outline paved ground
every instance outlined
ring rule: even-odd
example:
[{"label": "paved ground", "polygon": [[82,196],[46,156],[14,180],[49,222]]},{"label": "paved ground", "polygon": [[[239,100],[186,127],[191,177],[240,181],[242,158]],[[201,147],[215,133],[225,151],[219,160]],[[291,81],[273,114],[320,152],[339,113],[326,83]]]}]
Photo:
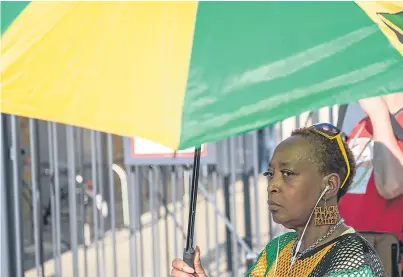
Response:
[{"label": "paved ground", "polygon": [[[167,220],[164,219],[165,211],[162,207],[160,211],[161,217],[154,229],[154,245],[153,241],[153,231],[150,212],[143,214],[141,220],[143,228],[141,234],[137,231],[136,238],[136,265],[142,265],[137,267],[137,275],[130,275],[130,249],[129,230],[122,228],[123,223],[121,201],[117,203],[117,225],[121,227],[116,232],[116,253],[117,261],[116,268],[118,277],[141,276],[151,277],[156,276],[169,276],[170,261],[176,256],[181,256],[184,245],[183,234],[183,226],[187,226],[187,199],[185,199],[183,207],[180,202],[175,206],[178,226],[175,228],[173,217],[169,215]],[[198,198],[196,225],[196,243],[202,248],[202,261],[210,276],[234,276],[234,274],[228,274],[226,267],[225,244],[225,225],[222,217],[215,221],[213,206],[206,202],[201,193]],[[111,233],[107,232],[104,240],[99,242],[100,256],[99,254],[100,275],[97,275],[97,264],[94,244],[84,250],[82,245],[78,251],[79,261],[78,269],[81,276],[113,276],[112,241]],[[252,221],[253,243],[255,244],[258,233],[261,238],[262,244],[266,244],[269,239],[269,223],[266,202],[265,181],[262,177],[258,185],[260,230],[256,231],[255,202],[252,193]],[[54,263],[52,249],[51,229],[49,227],[44,230],[45,276],[54,276]],[[236,192],[236,229],[239,236],[244,237],[243,197],[242,184],[238,182]],[[33,245],[27,245],[25,249],[25,259],[26,277],[32,277],[36,276],[34,249]],[[61,259],[63,276],[74,276],[73,272],[72,253],[68,247],[64,247]],[[246,270],[245,261],[245,252],[240,248],[239,252],[239,276],[243,276]],[[69,243],[69,230],[68,217],[62,220],[62,235]],[[218,209],[223,213],[224,209],[223,191],[218,189],[217,194]],[[277,226],[273,231],[274,235],[285,231]],[[171,204],[167,206],[172,216],[175,207]],[[263,245],[254,247],[254,251],[259,252]],[[176,230],[177,240],[175,241],[174,230]],[[214,255],[218,250],[219,256]],[[216,227],[218,236],[216,241]],[[79,242],[83,237],[79,235]],[[87,275],[84,274],[87,267]],[[87,257],[85,260],[84,251]]]}]

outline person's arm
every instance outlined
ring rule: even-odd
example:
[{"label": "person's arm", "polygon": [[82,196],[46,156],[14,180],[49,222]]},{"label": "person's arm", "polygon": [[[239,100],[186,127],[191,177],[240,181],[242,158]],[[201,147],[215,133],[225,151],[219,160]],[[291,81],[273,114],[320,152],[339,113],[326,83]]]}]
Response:
[{"label": "person's arm", "polygon": [[380,98],[373,98],[360,101],[361,106],[368,115],[371,121],[373,129],[374,151],[373,165],[376,188],[380,195],[387,199],[392,199],[402,194],[403,194],[403,152],[399,147],[393,132],[388,108],[385,102]]}]

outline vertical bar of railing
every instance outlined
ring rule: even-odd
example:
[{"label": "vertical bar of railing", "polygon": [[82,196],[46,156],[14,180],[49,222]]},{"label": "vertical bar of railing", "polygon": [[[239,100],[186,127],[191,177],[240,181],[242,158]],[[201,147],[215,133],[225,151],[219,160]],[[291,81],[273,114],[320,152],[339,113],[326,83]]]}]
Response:
[{"label": "vertical bar of railing", "polygon": [[[344,106],[347,108],[348,107],[347,103],[346,105],[335,105],[332,107],[333,117],[333,125],[338,126],[336,127],[342,126],[339,124],[343,123],[341,121],[343,121],[345,114],[341,113],[342,111],[341,107]],[[347,110],[348,109],[344,110],[347,111]],[[340,118],[340,122],[339,121]]]},{"label": "vertical bar of railing", "polygon": [[[244,213],[244,217],[245,239],[245,243],[252,249],[252,230],[251,211],[250,188],[250,170],[248,162],[247,164],[248,158],[248,147],[247,143],[248,143],[249,134],[244,134],[240,136],[241,140],[241,147],[238,146],[240,150],[242,150],[243,161],[242,172],[243,185]],[[252,266],[254,261],[247,255],[246,259],[248,268]]]},{"label": "vertical bar of railing", "polygon": [[[215,257],[216,275],[214,276],[219,276],[220,268],[219,269],[220,261],[219,236],[218,225],[219,222],[218,219],[218,213],[216,209],[214,212],[214,219],[215,225],[214,223],[215,243]],[[213,168],[212,173],[212,180],[213,200],[214,206],[218,208],[217,197],[217,188],[218,190],[217,181],[217,172],[215,168]]]},{"label": "vertical bar of railing", "polygon": [[334,113],[333,110],[333,106],[328,106],[329,118],[330,123],[334,125],[335,123]]},{"label": "vertical bar of railing", "polygon": [[100,217],[100,228],[99,235],[101,239],[101,251],[100,276],[105,277],[106,271],[105,247],[105,221],[104,217],[106,214],[104,203],[106,203],[104,196],[104,167],[103,154],[104,150],[102,142],[102,133],[96,131],[96,148],[97,160],[98,186],[98,191],[97,196],[99,200],[99,209],[100,213],[99,219]]},{"label": "vertical bar of railing", "polygon": [[133,172],[132,167],[128,166],[127,165],[126,169],[128,177],[128,194],[129,202],[128,200],[129,208],[129,251],[130,259],[129,257],[130,263],[130,276],[133,277],[139,276],[137,274],[138,269],[137,262],[137,243],[136,238],[137,234],[136,225],[137,203],[136,202],[135,189],[134,176],[138,172]]},{"label": "vertical bar of railing", "polygon": [[157,230],[157,225],[156,227],[157,221],[156,216],[155,205],[156,207],[155,200],[155,176],[153,170],[154,169],[150,167],[148,172],[149,194],[149,208],[151,216],[151,221],[152,243],[152,254],[153,262],[152,260],[153,268],[153,276],[154,276],[158,277],[160,272],[159,270],[160,266],[158,255],[158,250],[157,235],[158,237]]},{"label": "vertical bar of railing", "polygon": [[[260,226],[259,203],[259,174],[258,169],[259,171],[258,154],[258,143],[257,132],[252,132],[252,149],[253,171],[254,192],[255,210],[255,215],[256,233],[255,238],[256,236],[256,248],[259,249],[261,248],[261,230]],[[265,138],[268,139],[268,136]]]},{"label": "vertical bar of railing", "polygon": [[41,214],[41,206],[39,184],[39,165],[39,150],[37,146],[38,140],[37,124],[35,119],[29,119],[30,139],[31,166],[32,192],[32,200],[33,210],[34,226],[35,248],[35,258],[36,270],[37,276],[43,276],[42,256],[41,245],[41,236],[40,225],[42,225]]},{"label": "vertical bar of railing", "polygon": [[86,198],[87,183],[84,179],[84,156],[83,158],[84,152],[83,137],[84,129],[79,128],[75,128],[76,134],[77,151],[78,157],[77,161],[78,175],[82,177],[79,183],[80,189],[79,193],[80,201],[80,215],[81,221],[80,219],[81,227],[80,225],[81,236],[81,240],[83,244],[84,266],[84,277],[88,277],[88,260],[87,249],[86,224],[86,213],[87,207]]},{"label": "vertical bar of railing", "polygon": [[312,114],[312,123],[310,124],[315,124],[319,122],[319,110],[315,110],[317,111],[313,111]]},{"label": "vertical bar of railing", "polygon": [[[181,188],[183,193],[181,199],[181,206],[180,204],[181,212],[181,218],[180,224],[182,228],[184,227],[185,223],[185,197],[186,197],[185,193],[186,189],[185,188],[188,183],[188,182],[184,180],[186,179],[185,176],[187,176],[184,167],[180,167],[180,176]],[[182,238],[182,242],[181,249],[184,249],[185,247],[185,240],[186,239]]]},{"label": "vertical bar of railing", "polygon": [[52,142],[53,152],[52,150],[54,164],[53,169],[53,183],[55,195],[55,209],[51,212],[55,214],[56,238],[57,236],[56,243],[56,250],[55,267],[56,277],[62,277],[61,253],[61,232],[60,209],[60,192],[59,163],[58,140],[57,123],[53,122],[51,123],[52,129]]},{"label": "vertical bar of railing", "polygon": [[[219,147],[217,152],[222,158],[222,168],[221,166],[222,173],[219,177],[219,181],[220,187],[223,191],[223,197],[224,203],[225,217],[229,220],[231,220],[230,201],[230,175],[229,154],[228,155],[229,146],[228,145],[230,140],[226,139],[216,145]],[[224,261],[226,262],[228,272],[232,272],[232,265],[233,267],[232,258],[232,252],[231,231],[228,227],[224,225],[225,227],[224,257]]]},{"label": "vertical bar of railing", "polygon": [[154,176],[153,178],[154,182],[154,207],[155,213],[156,241],[156,249],[158,249],[156,252],[157,262],[156,260],[157,267],[158,265],[157,277],[159,277],[161,273],[161,257],[160,253],[162,252],[162,245],[160,241],[160,229],[159,225],[160,221],[160,208],[161,204],[160,197],[161,193],[160,192],[160,187],[162,183],[161,180],[161,172],[159,168],[160,167],[155,166],[152,171]]},{"label": "vertical bar of railing", "polygon": [[12,152],[11,150],[13,169],[13,193],[12,197],[13,209],[13,216],[14,240],[15,257],[13,257],[15,260],[16,271],[17,277],[24,277],[23,252],[23,245],[22,232],[23,228],[21,199],[22,199],[21,188],[21,176],[22,178],[21,170],[20,135],[19,129],[20,131],[19,121],[17,117],[11,114],[11,132]]},{"label": "vertical bar of railing", "polygon": [[[128,197],[129,197],[129,181],[128,183],[129,174],[129,170],[133,170],[132,169],[131,167],[125,167],[126,172],[124,172],[123,167],[119,167],[119,171],[117,170],[118,168],[115,164],[115,172],[118,176],[120,181],[121,187],[122,208],[123,216],[123,226],[130,229],[130,215],[129,217],[130,203]],[[124,142],[125,138],[121,137],[120,140],[124,146]],[[131,183],[130,184],[134,184],[133,183],[134,178]],[[121,173],[118,172],[122,171]]]},{"label": "vertical bar of railing", "polygon": [[276,131],[276,127],[277,126],[273,125],[266,128],[265,129],[267,133],[266,140],[267,138],[267,144],[266,142],[267,148],[267,155],[266,160],[267,158],[267,163],[265,168],[263,168],[263,171],[266,171],[267,169],[268,164],[268,160],[270,160],[273,154],[275,148],[278,142],[276,137],[277,135]]},{"label": "vertical bar of railing", "polygon": [[1,271],[2,277],[12,276],[16,275],[13,261],[11,248],[10,246],[12,238],[12,227],[10,223],[9,225],[12,209],[9,205],[10,184],[12,183],[12,175],[10,151],[10,143],[11,139],[9,129],[9,116],[1,113],[0,116],[1,121],[0,122],[0,172],[2,173],[0,176],[1,180],[0,195],[0,228],[1,240],[0,259],[2,262]]},{"label": "vertical bar of railing", "polygon": [[173,165],[170,169],[170,174],[171,180],[170,178],[171,187],[172,201],[173,213],[174,229],[173,227],[174,245],[174,256],[175,258],[178,257],[178,248],[177,233],[177,229],[176,225],[177,221],[176,210],[177,212],[176,205],[176,200],[177,202],[176,195],[176,186],[177,188],[176,179],[176,175],[175,168]]},{"label": "vertical bar of railing", "polygon": [[112,238],[112,251],[113,273],[113,277],[117,277],[117,270],[116,266],[117,262],[116,257],[116,233],[115,228],[116,224],[115,213],[115,193],[114,176],[114,172],[112,167],[113,165],[113,146],[112,135],[108,133],[107,138],[108,161],[109,178],[110,210],[110,214]]},{"label": "vertical bar of railing", "polygon": [[[234,227],[232,234],[233,254],[233,272],[232,276],[237,277],[239,273],[239,269],[238,264],[239,264],[239,260],[238,244],[236,235],[237,229],[236,230],[237,225],[236,202],[236,172],[235,161],[233,157],[229,156],[230,166],[230,181],[232,189],[232,199],[230,207],[231,218],[231,222]],[[230,138],[228,156],[235,152],[235,137]]]},{"label": "vertical bar of railing", "polygon": [[34,122],[36,135],[35,145],[36,149],[38,149],[37,155],[34,162],[38,165],[36,169],[38,170],[38,189],[39,195],[38,199],[39,209],[39,230],[40,252],[40,259],[42,271],[43,276],[46,276],[44,262],[45,264],[44,249],[44,219],[42,211],[43,205],[43,190],[44,190],[43,186],[41,182],[41,178],[44,174],[42,170],[44,169],[41,167],[40,150],[40,145],[39,120],[35,120]]},{"label": "vertical bar of railing", "polygon": [[[224,191],[225,205],[225,215],[230,221],[232,217],[231,213],[230,200],[230,187],[231,185],[230,178],[229,174],[226,174],[223,178],[223,184],[224,188],[223,193]],[[233,272],[232,253],[233,253],[232,248],[233,250],[232,244],[231,231],[226,225],[226,249],[227,269],[229,272]]]},{"label": "vertical bar of railing", "polygon": [[170,172],[167,167],[161,166],[160,169],[160,176],[161,176],[159,184],[162,185],[162,203],[164,207],[164,230],[165,250],[165,254],[166,272],[170,272],[171,265],[170,260],[170,247],[169,230],[168,217],[169,213],[168,204],[169,204],[168,197],[168,189],[169,179],[168,177]]},{"label": "vertical bar of railing", "polygon": [[295,128],[300,128],[300,122],[301,118],[300,120],[300,115],[296,115],[298,116],[295,116]]},{"label": "vertical bar of railing", "polygon": [[[210,208],[208,203],[208,199],[204,196],[205,216],[205,228],[206,244],[205,253],[209,253],[210,249],[210,225],[209,214]],[[209,192],[209,188],[211,188],[209,185],[208,174],[208,170],[207,165],[205,165],[201,167],[202,172],[202,176],[201,181]],[[212,270],[211,269],[211,262],[207,264],[206,270],[207,268],[207,274],[211,274]]]},{"label": "vertical bar of railing", "polygon": [[78,257],[78,253],[77,222],[77,213],[76,190],[76,173],[75,158],[74,135],[74,127],[70,126],[66,126],[66,139],[67,149],[68,171],[68,179],[69,187],[68,185],[69,205],[70,233],[73,268],[73,276],[78,277],[79,275],[78,268],[79,270]]},{"label": "vertical bar of railing", "polygon": [[[98,198],[98,186],[97,163],[97,156],[96,135],[96,131],[90,130],[91,144],[91,171],[93,202],[92,206],[93,218],[93,237],[95,248],[96,277],[99,277],[100,273],[99,252],[99,224],[98,220],[99,218],[97,198]],[[102,202],[101,207],[102,209]]]},{"label": "vertical bar of railing", "polygon": [[143,195],[143,189],[142,185],[144,179],[149,179],[141,175],[142,170],[141,172],[142,167],[136,165],[135,169],[134,184],[135,192],[134,197],[135,195],[135,204],[137,205],[135,223],[136,232],[138,229],[139,235],[139,253],[140,251],[138,266],[140,270],[140,276],[144,276],[144,265],[143,261],[144,253],[144,245],[142,229],[141,218],[142,213],[143,209],[142,207],[143,203],[145,203]]},{"label": "vertical bar of railing", "polygon": [[49,175],[48,173],[49,181],[50,198],[51,218],[51,222],[52,244],[53,256],[54,266],[55,273],[57,266],[57,247],[58,235],[56,231],[56,224],[55,201],[55,197],[54,174],[54,157],[53,150],[54,152],[53,146],[54,142],[53,141],[53,131],[51,122],[47,122],[48,147],[49,163]]}]

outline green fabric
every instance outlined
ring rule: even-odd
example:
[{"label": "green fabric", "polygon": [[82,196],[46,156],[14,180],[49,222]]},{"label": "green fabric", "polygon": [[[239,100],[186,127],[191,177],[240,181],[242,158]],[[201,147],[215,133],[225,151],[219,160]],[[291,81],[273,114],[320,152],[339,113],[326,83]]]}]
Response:
[{"label": "green fabric", "polygon": [[382,13],[380,14],[384,17],[396,26],[403,30],[403,12],[402,12],[395,14],[390,14]]},{"label": "green fabric", "polygon": [[276,260],[278,243],[280,240],[280,246],[279,253],[293,240],[297,237],[295,232],[288,232],[274,239],[266,245],[266,256],[268,268],[268,271]]},{"label": "green fabric", "polygon": [[255,263],[254,264],[248,271],[245,276],[246,277],[250,276],[249,275],[254,269],[258,263],[262,256],[264,252],[264,250],[262,250],[258,256]]},{"label": "green fabric", "polygon": [[1,1],[0,3],[1,19],[1,35],[5,32],[15,19],[25,8],[30,2],[26,1],[16,2],[5,2]]},{"label": "green fabric", "polygon": [[350,103],[362,98],[395,92],[403,90],[403,57],[391,44],[379,28],[355,2],[280,2],[199,2],[187,89],[183,107],[180,149],[208,142],[218,141],[231,136],[261,128],[302,112],[315,110],[323,106]]},{"label": "green fabric", "polygon": [[[276,259],[278,243],[280,239],[280,242],[279,247],[280,245],[279,253],[291,242],[296,236],[296,232],[288,232],[276,238],[275,238],[268,243],[265,248],[266,253],[266,257],[267,267],[265,275],[266,275],[268,271],[271,267]],[[246,275],[246,277],[248,277],[250,273],[251,273],[258,263],[264,251],[262,251],[259,255],[255,263],[248,271]]]},{"label": "green fabric", "polygon": [[331,273],[328,277],[342,277],[346,276],[351,277],[379,277],[375,275],[369,267],[365,265],[365,266],[362,267],[358,269],[340,271],[335,273]]}]

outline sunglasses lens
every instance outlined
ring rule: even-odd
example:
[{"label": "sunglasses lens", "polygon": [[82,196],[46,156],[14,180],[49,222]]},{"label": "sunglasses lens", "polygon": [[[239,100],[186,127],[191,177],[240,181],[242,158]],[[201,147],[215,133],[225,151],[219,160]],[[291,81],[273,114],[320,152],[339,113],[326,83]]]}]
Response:
[{"label": "sunglasses lens", "polygon": [[321,129],[326,131],[330,131],[334,133],[340,133],[340,130],[335,126],[331,124],[325,123],[321,123],[323,124],[317,124],[313,126],[317,129]]}]

